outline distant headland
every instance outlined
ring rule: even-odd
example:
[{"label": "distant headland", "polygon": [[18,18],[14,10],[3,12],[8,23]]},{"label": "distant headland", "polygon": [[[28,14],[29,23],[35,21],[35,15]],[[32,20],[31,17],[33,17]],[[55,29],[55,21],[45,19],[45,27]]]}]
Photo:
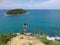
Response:
[{"label": "distant headland", "polygon": [[27,12],[27,10],[23,9],[11,9],[13,10],[8,10],[6,13],[6,15],[10,16],[13,15],[24,14],[28,13]]}]

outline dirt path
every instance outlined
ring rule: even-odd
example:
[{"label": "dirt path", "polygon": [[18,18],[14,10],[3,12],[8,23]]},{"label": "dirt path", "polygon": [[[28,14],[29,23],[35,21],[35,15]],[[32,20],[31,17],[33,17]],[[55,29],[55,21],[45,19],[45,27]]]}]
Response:
[{"label": "dirt path", "polygon": [[12,40],[8,42],[8,45],[30,45],[28,44],[37,45],[44,45],[41,41],[36,38],[32,36],[31,36],[19,35],[21,36],[17,36],[11,39]]}]

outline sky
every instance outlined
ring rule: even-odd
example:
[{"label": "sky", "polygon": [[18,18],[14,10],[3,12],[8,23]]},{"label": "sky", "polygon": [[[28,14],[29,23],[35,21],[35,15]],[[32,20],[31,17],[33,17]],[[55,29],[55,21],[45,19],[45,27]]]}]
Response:
[{"label": "sky", "polygon": [[19,8],[28,9],[60,9],[60,0],[0,0],[0,9],[15,9]]}]

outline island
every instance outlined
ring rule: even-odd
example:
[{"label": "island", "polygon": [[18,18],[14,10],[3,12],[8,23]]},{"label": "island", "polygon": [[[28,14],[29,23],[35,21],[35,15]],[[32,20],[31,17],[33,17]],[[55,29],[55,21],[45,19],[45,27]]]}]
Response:
[{"label": "island", "polygon": [[8,10],[6,13],[6,15],[10,16],[11,15],[15,15],[22,14],[26,14],[27,12],[27,10],[23,9],[15,9],[11,10]]}]

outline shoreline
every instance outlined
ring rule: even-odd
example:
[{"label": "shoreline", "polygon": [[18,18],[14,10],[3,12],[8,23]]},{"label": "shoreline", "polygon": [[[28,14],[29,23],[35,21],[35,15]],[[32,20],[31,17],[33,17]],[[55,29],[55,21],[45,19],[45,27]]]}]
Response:
[{"label": "shoreline", "polygon": [[[57,38],[55,37],[60,37],[60,36],[52,36],[48,35],[45,37],[52,37]],[[18,33],[13,33],[19,35],[20,35],[20,33],[16,32]],[[44,35],[39,35],[40,37],[44,37]],[[26,33],[29,34],[29,33],[30,32]],[[31,34],[33,34],[32,32]]]}]

